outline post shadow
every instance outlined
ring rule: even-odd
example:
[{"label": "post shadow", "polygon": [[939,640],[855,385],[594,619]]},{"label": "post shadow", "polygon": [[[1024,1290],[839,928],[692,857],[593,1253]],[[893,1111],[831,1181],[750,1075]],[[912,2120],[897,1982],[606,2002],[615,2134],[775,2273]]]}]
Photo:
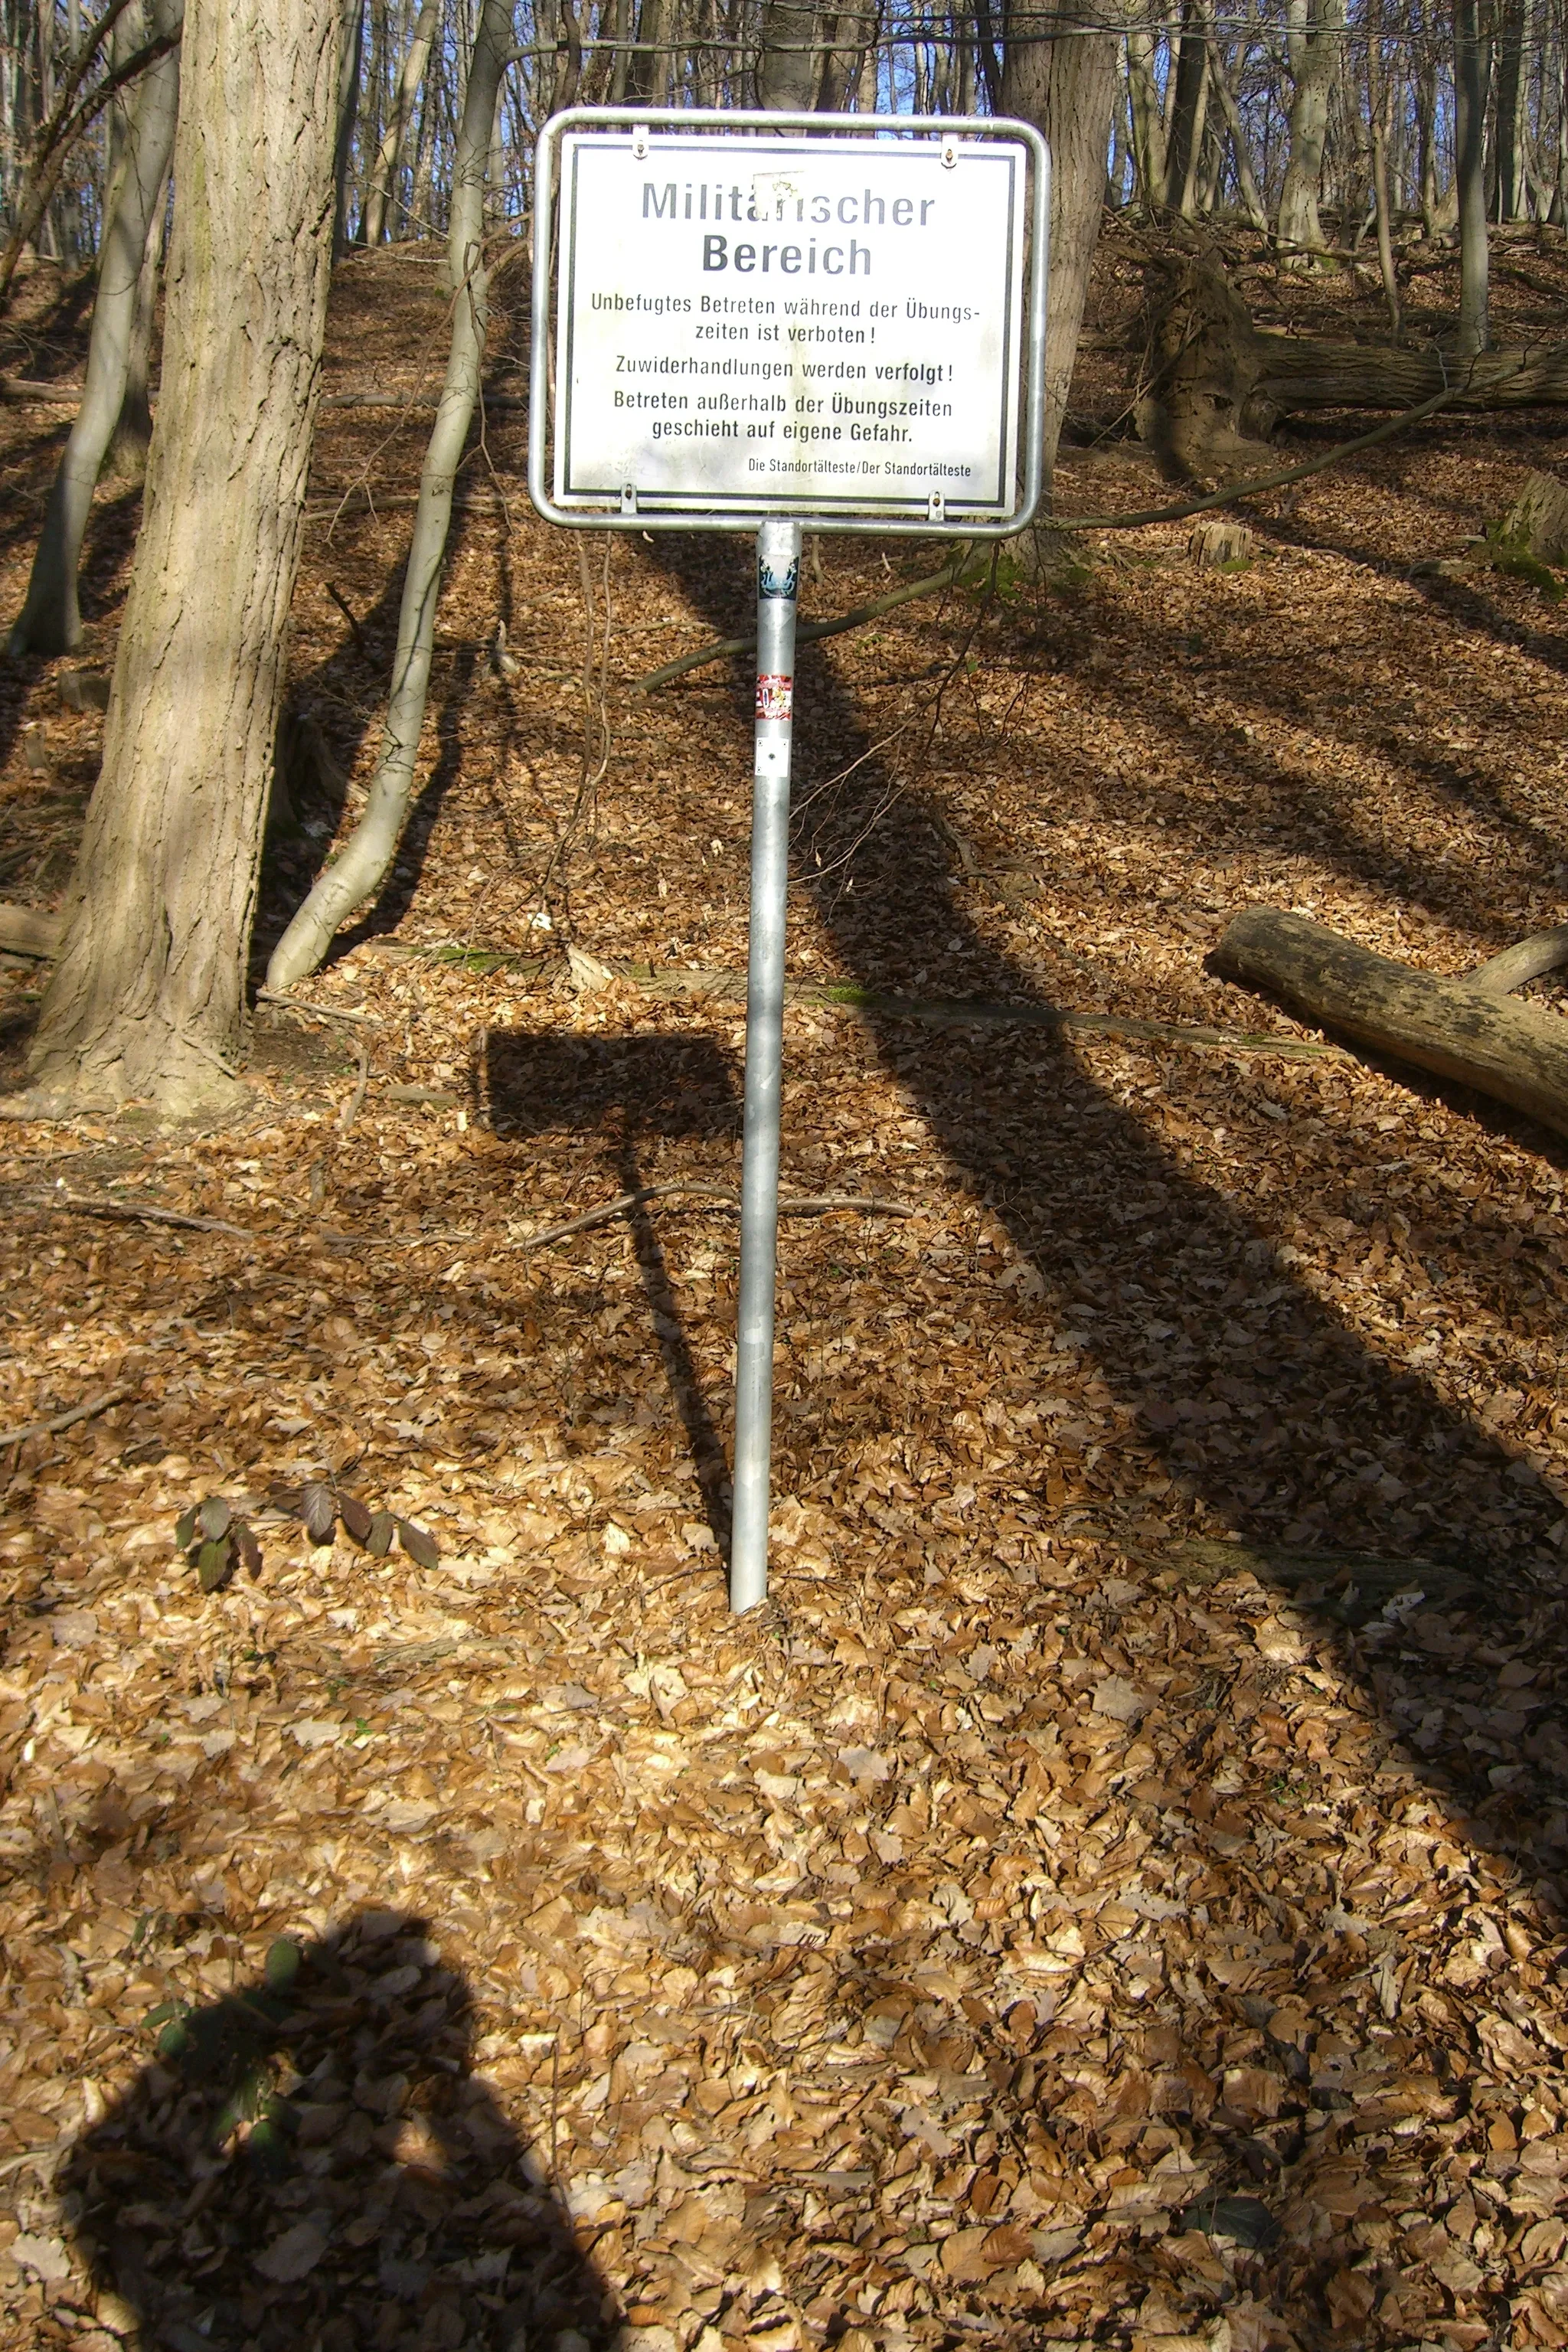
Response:
[{"label": "post shadow", "polygon": [[199,2007],[156,2012],[159,2055],[68,2154],[56,2187],[98,2294],[111,2293],[135,2315],[146,2352],[524,2352],[575,2331],[590,2348],[605,2344],[619,2320],[612,2292],[578,2245],[543,2153],[525,2147],[473,2068],[473,2004],[465,1978],[442,1965],[425,1920],[389,1909],[353,1915],[318,1942],[273,1944],[263,1978]]},{"label": "post shadow", "polygon": [[[1042,1437],[1032,1469],[1050,1519],[1050,1472],[1076,1489],[1085,1518],[1124,1516],[1135,1545],[1140,1488],[1158,1487],[1163,1544],[1220,1525],[1252,1546],[1457,1562],[1470,1573],[1469,1599],[1352,1640],[1347,1657],[1390,1737],[1448,1804],[1470,1814],[1473,1836],[1531,1874],[1568,1863],[1568,1820],[1556,1778],[1554,1706],[1549,1675],[1521,1707],[1498,1650],[1527,1644],[1544,1668],[1562,1644],[1562,1568],[1548,1539],[1564,1508],[1527,1460],[1510,1457],[1481,1423],[1447,1403],[1421,1373],[1376,1353],[1298,1277],[1261,1217],[1193,1175],[1083,1067],[1059,1031],[989,1029],[983,1035],[864,1013],[879,1055],[903,1084],[956,1182],[989,1204],[1045,1286],[1036,1316],[1068,1329],[1130,1424],[1090,1464],[1088,1439]],[[969,995],[1037,1008],[1037,983],[978,930],[959,902],[939,811],[918,788],[889,780],[825,649],[807,648],[797,674],[795,882],[857,982],[876,990],[909,984],[908,960],[918,958],[922,994],[943,989],[947,961]],[[717,633],[745,609],[741,558],[671,534],[655,553]],[[832,1393],[780,1429],[780,1454],[831,1445]],[[1226,1701],[1237,1754],[1266,1690],[1245,1678]],[[1342,1620],[1329,1567],[1315,1603],[1338,1632]],[[749,690],[733,685],[737,738],[749,730]],[[1311,1612],[1314,1592],[1291,1580],[1279,1595]],[[812,790],[823,770],[848,776],[833,794]]]},{"label": "post shadow", "polygon": [[[740,1108],[730,1057],[715,1041],[681,1035],[602,1038],[490,1030],[479,1039],[479,1091],[481,1111],[498,1135],[598,1134],[607,1171],[622,1192],[636,1193],[649,1181],[640,1153],[650,1139],[689,1137],[731,1138],[739,1133]],[[656,1226],[646,1203],[637,1202],[627,1213],[634,1250],[668,1388],[684,1427],[707,1520],[722,1555],[730,1543],[731,1489],[725,1452],[680,1316]]]}]

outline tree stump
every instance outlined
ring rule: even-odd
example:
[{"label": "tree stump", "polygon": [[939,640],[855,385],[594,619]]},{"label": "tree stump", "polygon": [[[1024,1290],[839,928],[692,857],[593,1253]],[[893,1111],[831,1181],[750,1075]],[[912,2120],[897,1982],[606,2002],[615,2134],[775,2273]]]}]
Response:
[{"label": "tree stump", "polygon": [[1200,570],[1249,564],[1253,552],[1253,534],[1249,526],[1234,520],[1215,517],[1200,519],[1194,526],[1187,543],[1188,560]]},{"label": "tree stump", "polygon": [[1568,487],[1546,473],[1531,470],[1520,495],[1510,509],[1503,521],[1502,535],[1505,542],[1525,548],[1543,562],[1553,564],[1568,563]]}]

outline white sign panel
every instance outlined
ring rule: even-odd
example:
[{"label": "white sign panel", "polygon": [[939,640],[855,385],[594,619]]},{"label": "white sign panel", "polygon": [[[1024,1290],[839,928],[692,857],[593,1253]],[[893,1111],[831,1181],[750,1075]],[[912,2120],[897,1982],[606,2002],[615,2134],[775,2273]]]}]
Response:
[{"label": "white sign panel", "polygon": [[561,304],[554,494],[561,508],[636,498],[670,507],[929,515],[933,493],[950,515],[1004,516],[1014,505],[1019,406],[1027,154],[1020,143],[765,136],[639,138],[629,131],[567,134],[562,146]]}]

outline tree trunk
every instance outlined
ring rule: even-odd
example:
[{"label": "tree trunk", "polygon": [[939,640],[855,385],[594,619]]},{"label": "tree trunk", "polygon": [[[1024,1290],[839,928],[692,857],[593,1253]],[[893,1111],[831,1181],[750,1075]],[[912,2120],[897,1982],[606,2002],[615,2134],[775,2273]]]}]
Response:
[{"label": "tree trunk", "polygon": [[1268,221],[1253,167],[1247,137],[1212,28],[1212,7],[1209,0],[1203,0],[1202,15],[1212,81],[1230,140],[1241,200],[1249,223],[1260,236],[1268,236]]},{"label": "tree trunk", "polygon": [[802,112],[814,110],[820,63],[817,8],[808,0],[763,0],[762,14],[762,47],[757,73],[757,103],[763,108]]},{"label": "tree trunk", "polygon": [[1144,206],[1152,215],[1163,205],[1168,166],[1165,135],[1160,92],[1154,68],[1154,35],[1147,29],[1133,29],[1127,34],[1127,55],[1134,163],[1139,190]]},{"label": "tree trunk", "polygon": [[1494,217],[1503,224],[1527,217],[1526,152],[1530,39],[1530,11],[1528,0],[1506,0],[1499,14],[1497,89],[1493,148]]},{"label": "tree trunk", "polygon": [[359,105],[363,59],[363,26],[365,0],[344,0],[344,33],[337,104],[337,133],[334,153],[334,202],[333,259],[340,258],[347,248],[351,173],[354,131]]},{"label": "tree trunk", "polygon": [[422,0],[374,170],[364,218],[363,241],[370,247],[381,244],[386,232],[405,133],[425,72],[439,20],[441,0]]},{"label": "tree trunk", "polygon": [[64,914],[64,950],[45,999],[31,1058],[35,1087],[10,1107],[20,1116],[62,1116],[148,1099],[167,1117],[203,1115],[243,1098],[233,1070],[241,1042],[246,963],[283,682],[288,616],[299,556],[329,287],[342,0],[188,0],[174,172],[180,195],[170,263],[166,349],[142,525],[116,660],[102,762]]},{"label": "tree trunk", "polygon": [[[14,658],[29,650],[55,656],[79,646],[82,632],[78,599],[78,573],[82,542],[96,483],[120,417],[127,384],[141,283],[149,239],[174,143],[180,72],[178,49],[172,49],[147,71],[140,85],[121,154],[119,179],[110,194],[82,399],[50,493],[23,612],[11,630],[6,649]],[[160,37],[178,32],[182,0],[152,0],[153,29]]]},{"label": "tree trunk", "polygon": [[1295,87],[1289,115],[1289,152],[1279,213],[1279,241],[1288,267],[1305,267],[1324,243],[1319,211],[1331,90],[1339,61],[1340,41],[1344,23],[1344,0],[1290,0],[1289,49]]},{"label": "tree trunk", "polygon": [[105,462],[105,472],[125,486],[139,486],[144,480],[153,429],[150,390],[156,310],[171,174],[166,169],[150,221],[132,317],[123,393],[119,414]]},{"label": "tree trunk", "polygon": [[272,953],[268,986],[282,991],[319,965],[339,927],[377,889],[390,866],[410,803],[427,698],[435,626],[456,477],[478,400],[487,332],[489,277],[484,259],[484,208],[488,162],[498,90],[511,51],[512,0],[484,0],[471,58],[455,162],[448,250],[454,293],[452,339],[445,383],[422,473],[419,499],[405,579],[384,747],[363,814],[340,855],[322,873]]},{"label": "tree trunk", "polygon": [[1489,340],[1489,254],[1485,179],[1485,122],[1490,68],[1490,43],[1482,27],[1482,0],[1455,0],[1455,173],[1460,246],[1460,307],[1458,348],[1460,357],[1468,358],[1484,352]]},{"label": "tree trunk", "polygon": [[1206,110],[1206,46],[1194,19],[1192,0],[1184,0],[1181,33],[1176,37],[1173,67],[1177,80],[1168,143],[1164,201],[1166,208],[1190,220],[1194,215],[1195,181]]},{"label": "tree trunk", "polygon": [[1042,466],[1048,498],[1098,237],[1103,215],[1110,119],[1115,101],[1120,24],[1076,0],[1055,19],[1062,37],[1044,39],[1005,25],[1002,111],[1032,121],[1046,138],[1051,154],[1049,298],[1046,341]]},{"label": "tree trunk", "polygon": [[1401,305],[1393,248],[1392,209],[1387,159],[1388,111],[1385,106],[1381,52],[1381,24],[1369,24],[1367,45],[1367,93],[1372,156],[1372,173],[1380,270],[1389,315],[1391,338],[1397,344],[1402,333]]},{"label": "tree trunk", "polygon": [[1214,953],[1213,964],[1222,976],[1281,998],[1305,1017],[1373,1049],[1477,1089],[1568,1135],[1568,1023],[1560,1014],[1512,1001],[1503,992],[1560,963],[1568,950],[1563,933],[1550,935],[1543,962],[1530,941],[1464,977],[1445,978],[1417,971],[1364,949],[1302,916],[1252,908],[1231,921]]}]

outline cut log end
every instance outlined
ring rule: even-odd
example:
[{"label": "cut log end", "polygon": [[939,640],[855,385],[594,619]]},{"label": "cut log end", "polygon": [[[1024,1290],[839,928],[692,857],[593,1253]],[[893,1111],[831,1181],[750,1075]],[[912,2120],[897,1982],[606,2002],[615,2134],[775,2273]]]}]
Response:
[{"label": "cut log end", "polygon": [[1190,533],[1187,548],[1188,560],[1200,570],[1214,570],[1247,565],[1252,560],[1254,549],[1253,530],[1244,523],[1215,517],[1199,519]]}]

